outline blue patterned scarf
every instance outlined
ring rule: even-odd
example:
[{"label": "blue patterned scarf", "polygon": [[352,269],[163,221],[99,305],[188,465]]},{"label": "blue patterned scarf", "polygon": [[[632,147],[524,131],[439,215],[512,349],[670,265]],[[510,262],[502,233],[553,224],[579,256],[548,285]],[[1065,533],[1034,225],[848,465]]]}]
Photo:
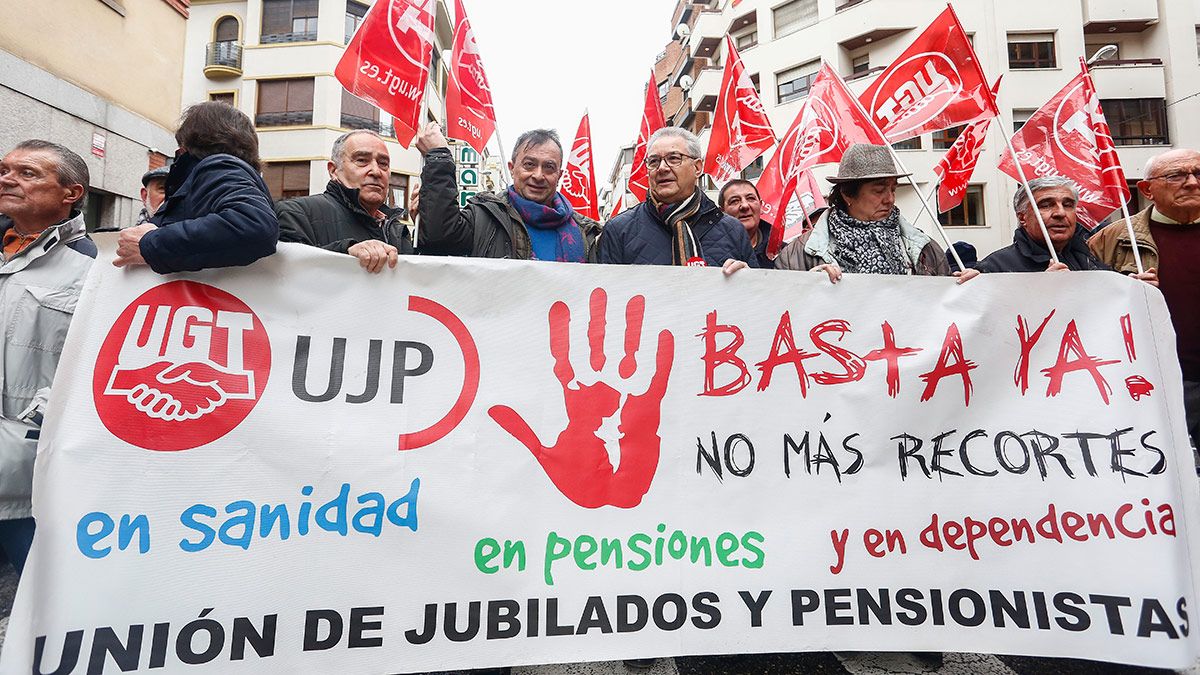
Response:
[{"label": "blue patterned scarf", "polygon": [[583,233],[573,218],[574,213],[572,208],[560,194],[555,194],[553,208],[544,204],[525,199],[518,194],[510,185],[507,190],[508,200],[520,215],[531,242],[532,258],[536,260],[550,260],[562,262],[585,262],[586,253]]}]

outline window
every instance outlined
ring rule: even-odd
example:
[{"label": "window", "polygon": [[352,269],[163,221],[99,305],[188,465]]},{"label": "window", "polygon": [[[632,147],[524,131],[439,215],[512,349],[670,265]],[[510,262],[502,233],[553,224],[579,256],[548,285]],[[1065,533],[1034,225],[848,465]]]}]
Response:
[{"label": "window", "polygon": [[392,173],[389,180],[389,205],[395,207],[408,208],[408,192],[409,178],[406,174]]},{"label": "window", "polygon": [[761,91],[760,81],[760,77],[758,73],[750,75],[750,79],[757,93]]},{"label": "window", "polygon": [[895,150],[922,150],[922,143],[921,136],[915,136],[917,137],[893,143],[892,146]]},{"label": "window", "polygon": [[820,60],[815,60],[776,74],[777,92],[777,104],[785,104],[803,98],[807,96],[820,68]]},{"label": "window", "polygon": [[1054,33],[1033,33],[1029,34],[1008,34],[1008,45],[1009,65],[1010,69],[1044,69],[1057,67],[1056,61],[1054,37]]},{"label": "window", "polygon": [[299,162],[272,162],[266,164],[262,174],[264,181],[269,189],[273,199],[278,200],[309,195],[309,162],[301,161]]},{"label": "window", "polygon": [[758,179],[763,174],[765,162],[762,155],[760,155],[743,170],[742,175],[743,179],[753,181]]},{"label": "window", "polygon": [[314,80],[310,78],[296,79],[262,80],[258,82],[258,102],[255,122],[256,126],[274,126],[307,125],[312,123]]},{"label": "window", "polygon": [[932,138],[933,149],[938,150],[948,150],[965,128],[965,125],[961,125],[933,133]]},{"label": "window", "polygon": [[214,42],[222,43],[225,42],[237,42],[239,38],[239,26],[238,19],[232,16],[224,16],[215,23],[214,34]]},{"label": "window", "polygon": [[944,227],[981,227],[985,225],[984,218],[984,204],[983,187],[978,185],[968,185],[962,204],[947,212],[939,214],[939,220]]},{"label": "window", "polygon": [[209,92],[208,97],[209,101],[225,103],[225,104],[236,107],[236,94],[232,91],[228,91],[226,92]]},{"label": "window", "polygon": [[793,0],[772,10],[774,25],[774,37],[778,38],[816,23],[818,19],[817,0]]},{"label": "window", "polygon": [[379,132],[379,109],[370,103],[355,96],[342,88],[341,113],[340,127],[350,129],[368,129]]},{"label": "window", "polygon": [[1013,127],[1013,131],[1014,133],[1018,132],[1036,111],[1035,109],[1015,109],[1012,111]]},{"label": "window", "polygon": [[315,41],[317,37],[318,0],[263,0],[262,43],[279,43],[309,41]]},{"label": "window", "polygon": [[1169,145],[1165,101],[1161,99],[1102,99],[1101,106],[1109,125],[1115,145]]},{"label": "window", "polygon": [[362,23],[365,17],[368,7],[352,0],[348,0],[346,8],[345,21],[345,43],[349,44],[354,34]]},{"label": "window", "polygon": [[755,46],[758,42],[757,30],[746,33],[744,33],[735,37],[736,49],[743,50]]},{"label": "window", "polygon": [[870,64],[869,55],[862,55],[852,59],[851,63],[852,67],[852,75],[864,73],[870,70]]}]

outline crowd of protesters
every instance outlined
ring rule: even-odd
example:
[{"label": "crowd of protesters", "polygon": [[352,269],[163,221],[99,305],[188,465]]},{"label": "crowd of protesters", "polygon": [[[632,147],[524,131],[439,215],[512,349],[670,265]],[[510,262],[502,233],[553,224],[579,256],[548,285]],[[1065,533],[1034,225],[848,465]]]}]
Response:
[{"label": "crowd of protesters", "polygon": [[[761,200],[753,182],[737,179],[723,186],[716,204],[704,193],[700,142],[689,130],[667,127],[650,137],[646,157],[650,191],[646,201],[602,225],[575,212],[557,190],[563,170],[563,148],[555,131],[531,130],[518,137],[509,166],[513,183],[503,192],[476,194],[460,209],[455,167],[446,138],[435,122],[421,130],[415,145],[424,157],[420,198],[412,200],[413,213],[388,205],[390,161],[386,144],[374,131],[354,130],[335,140],[327,167],[330,179],[324,193],[274,203],[261,176],[256,131],[245,114],[223,103],[202,103],[186,110],[176,135],[179,149],[172,166],[147,172],[142,179],[143,214],[119,234],[114,265],[146,265],[159,274],[246,265],[275,252],[277,242],[296,242],[352,256],[370,273],[396,266],[399,254],[428,254],[584,263],[719,266],[729,276],[746,267],[821,272],[836,284],[845,274],[952,275],[945,249],[903,217],[895,203],[900,174],[885,146],[851,146],[833,176],[828,208],[805,215],[814,226],[786,245],[773,261],[765,253],[773,224],[761,219]],[[0,406],[0,553],[20,573],[31,545],[34,528],[30,504],[34,455],[49,389],[76,302],[97,250],[85,232],[82,208],[89,184],[87,163],[71,149],[45,141],[29,139],[0,158],[0,231],[3,235],[0,300],[5,329]],[[1121,219],[1092,234],[1078,225],[1078,188],[1066,178],[1037,178],[1015,192],[1014,208],[1019,224],[1012,245],[992,253],[971,269],[953,272],[959,284],[988,273],[1094,270],[1124,273],[1161,289],[1172,316],[1183,374],[1188,431],[1195,445],[1200,432],[1200,265],[1200,151],[1175,149],[1151,159],[1137,188],[1152,205],[1132,218],[1132,230],[1145,271],[1138,271],[1129,229]]]}]

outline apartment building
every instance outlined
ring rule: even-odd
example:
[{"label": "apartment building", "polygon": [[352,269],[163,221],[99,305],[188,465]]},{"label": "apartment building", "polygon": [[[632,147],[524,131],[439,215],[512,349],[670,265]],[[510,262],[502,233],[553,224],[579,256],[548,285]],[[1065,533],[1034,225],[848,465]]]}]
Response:
[{"label": "apartment building", "polygon": [[84,215],[90,228],[134,225],[140,208],[140,178],[147,169],[163,165],[175,148],[173,133],[180,111],[184,37],[189,5],[188,0],[58,0],[52,4],[40,0],[6,0],[0,4],[0,126],[0,154],[24,139],[39,138],[60,143],[81,155],[88,162],[91,184]]},{"label": "apartment building", "polygon": [[[1200,54],[1200,0],[972,0],[953,3],[989,78],[1005,77],[998,99],[1004,124],[1016,129],[1079,71],[1079,57],[1090,58],[1109,44],[1117,50],[1093,64],[1093,76],[1128,179],[1137,181],[1148,158],[1173,147],[1200,147]],[[805,100],[822,58],[846,79],[854,93],[861,93],[945,7],[944,0],[743,0],[739,3],[715,1],[679,4],[672,29],[679,56],[670,63],[670,72],[658,85],[668,122],[690,128],[706,143],[725,59],[724,35],[732,36],[778,134],[785,132]],[[973,243],[982,255],[1009,244],[1016,222],[1010,203],[1016,183],[996,169],[1004,143],[994,131],[990,133],[963,206],[939,217],[952,239]],[[927,195],[933,190],[933,168],[958,135],[956,128],[896,144],[899,156]],[[912,220],[921,208],[912,189],[901,188],[899,207]],[[752,180],[759,174],[770,152],[743,173]],[[831,175],[836,166],[819,167],[817,176]],[[1130,208],[1142,206],[1135,195]]]},{"label": "apartment building", "polygon": [[[419,152],[396,144],[390,117],[374,106],[346,92],[332,74],[355,30],[360,26],[371,4],[348,0],[193,0],[185,44],[182,97],[184,105],[205,100],[223,100],[241,109],[255,121],[259,134],[264,177],[275,199],[322,193],[329,178],[326,166],[333,140],[350,129],[373,129],[386,138],[392,162],[392,203],[406,207],[422,164]],[[436,1],[435,47],[429,83],[424,98],[422,120],[442,121],[453,21],[445,0]]]}]

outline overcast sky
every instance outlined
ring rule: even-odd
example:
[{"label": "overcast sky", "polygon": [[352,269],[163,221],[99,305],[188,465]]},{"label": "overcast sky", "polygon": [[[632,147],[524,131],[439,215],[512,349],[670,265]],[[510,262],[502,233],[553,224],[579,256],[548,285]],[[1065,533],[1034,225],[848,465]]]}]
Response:
[{"label": "overcast sky", "polygon": [[644,98],[644,89],[656,58],[672,35],[670,22],[675,0],[613,0],[603,3],[582,3],[569,0],[464,0],[489,80],[498,117],[499,132],[508,154],[518,134],[531,128],[546,127],[557,129],[568,151],[585,108],[590,114],[598,186],[606,183],[619,147],[636,140]]}]

